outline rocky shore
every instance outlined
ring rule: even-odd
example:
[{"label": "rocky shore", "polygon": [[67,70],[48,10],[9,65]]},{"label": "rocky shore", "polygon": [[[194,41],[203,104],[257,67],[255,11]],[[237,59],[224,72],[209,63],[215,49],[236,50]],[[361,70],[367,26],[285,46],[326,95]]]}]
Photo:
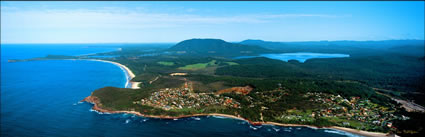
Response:
[{"label": "rocky shore", "polygon": [[189,117],[202,116],[218,116],[236,119],[246,121],[250,123],[252,125],[271,125],[287,127],[307,127],[317,129],[321,128],[324,129],[330,129],[339,130],[363,136],[370,137],[379,137],[398,136],[384,133],[374,132],[365,131],[353,129],[342,127],[333,126],[329,127],[318,127],[310,125],[292,124],[286,124],[274,122],[254,122],[244,118],[232,115],[227,114],[213,113],[204,113],[188,115],[173,116],[163,115],[149,115],[134,111],[113,111],[109,110],[99,107],[99,105],[101,105],[100,99],[94,96],[89,96],[84,99],[80,101],[83,102],[88,102],[93,104],[94,105],[92,109],[99,112],[114,114],[117,113],[124,113],[133,114],[139,116],[151,118],[168,119],[176,119]]}]

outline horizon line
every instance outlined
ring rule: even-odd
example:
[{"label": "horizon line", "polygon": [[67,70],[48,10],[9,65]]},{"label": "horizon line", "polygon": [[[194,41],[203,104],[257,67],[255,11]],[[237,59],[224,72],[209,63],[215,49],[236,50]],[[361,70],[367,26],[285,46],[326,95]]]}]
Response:
[{"label": "horizon line", "polygon": [[[267,42],[283,42],[281,43],[288,42],[327,42],[346,41],[360,42],[375,41],[395,41],[399,40],[403,41],[414,40],[421,41],[425,41],[425,39],[394,39],[376,40],[314,40],[296,41],[276,41],[257,39],[244,39],[246,40],[238,41],[225,41],[227,42],[234,43],[238,43],[247,40],[259,40]],[[34,43],[4,43],[0,42],[0,45],[5,44],[175,44],[181,42],[181,41],[177,42],[97,42],[79,43],[67,43],[69,42],[61,43],[38,43],[40,42]],[[219,38],[190,38],[193,39],[217,39]],[[187,39],[185,40],[189,40],[191,39]],[[223,40],[224,39],[219,39],[221,40]]]}]

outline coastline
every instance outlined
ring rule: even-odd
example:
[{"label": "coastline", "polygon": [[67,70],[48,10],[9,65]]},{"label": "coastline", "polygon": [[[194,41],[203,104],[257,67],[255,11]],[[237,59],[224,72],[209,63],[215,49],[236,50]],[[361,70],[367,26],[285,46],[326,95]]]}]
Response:
[{"label": "coastline", "polygon": [[124,72],[126,76],[127,81],[125,87],[126,88],[136,89],[140,89],[139,84],[141,84],[141,82],[132,82],[131,79],[132,79],[136,76],[135,75],[128,67],[117,62],[105,60],[97,59],[78,59],[80,60],[97,61],[108,63],[109,63],[119,66]]},{"label": "coastline", "polygon": [[[131,81],[135,76],[135,75],[128,67],[117,62],[105,60],[97,59],[42,59],[45,60],[74,60],[72,61],[78,60],[95,61],[103,62],[108,63],[109,63],[113,64],[121,68],[125,74],[126,78],[126,83],[124,88],[139,89],[140,89],[139,85],[143,82],[135,82]],[[28,61],[36,61],[41,59],[30,59],[28,60],[8,60],[8,62]]]},{"label": "coastline", "polygon": [[113,111],[105,109],[99,107],[98,104],[100,104],[100,100],[96,97],[94,97],[91,95],[80,101],[83,102],[87,102],[95,105],[91,108],[96,111],[109,114],[126,113],[149,118],[170,119],[175,119],[191,117],[202,116],[217,116],[229,118],[236,119],[248,122],[252,125],[270,125],[286,127],[306,127],[316,129],[329,129],[342,131],[358,135],[369,137],[386,137],[391,135],[389,134],[377,132],[374,132],[359,130],[343,127],[334,126],[326,127],[319,127],[310,125],[294,124],[288,124],[273,122],[255,122],[245,119],[245,118],[232,115],[228,114],[214,113],[204,113],[188,115],[173,116],[163,115],[148,115],[135,111]]},{"label": "coastline", "polygon": [[[204,113],[188,115],[173,116],[163,115],[148,115],[135,111],[113,111],[105,109],[99,107],[100,101],[97,97],[93,97],[90,95],[80,102],[88,102],[94,105],[92,108],[93,110],[104,113],[111,114],[123,113],[132,114],[139,116],[150,118],[167,119],[177,119],[190,117],[203,116],[217,116],[235,119],[245,121],[253,125],[269,125],[287,127],[306,127],[316,129],[329,129],[342,131],[347,132],[353,134],[369,137],[386,137],[391,135],[389,134],[377,132],[374,132],[359,130],[343,127],[334,126],[328,127],[319,127],[311,125],[293,124],[288,124],[273,122],[254,122],[244,118],[228,114],[214,113]],[[127,79],[127,83],[125,88],[140,89],[138,85],[142,82],[133,82],[131,81],[135,76],[133,72],[126,66],[116,62],[106,60],[96,59],[79,59],[81,60],[98,61],[102,62],[111,63],[118,66],[125,72]]]},{"label": "coastline", "polygon": [[[188,115],[173,116],[163,115],[149,115],[143,114],[139,112],[133,111],[115,111],[104,109],[97,105],[100,104],[100,100],[96,97],[90,95],[79,102],[88,102],[94,105],[92,109],[98,112],[109,114],[126,113],[149,118],[168,119],[175,119],[191,117],[202,116],[216,116],[230,118],[245,121],[253,125],[269,125],[287,127],[306,127],[316,129],[329,129],[347,132],[352,134],[370,137],[381,137],[394,136],[398,137],[397,135],[378,132],[373,132],[354,129],[343,127],[334,126],[326,127],[319,127],[311,125],[293,124],[288,124],[273,122],[254,122],[241,117],[236,116],[228,114],[214,113],[204,113]],[[125,88],[139,89],[141,88],[137,86],[142,82],[132,82],[131,79],[135,77],[134,73],[126,66],[121,64],[117,62],[105,60],[97,59],[59,59],[62,60],[77,60],[98,61],[107,63],[111,63],[120,67],[124,72],[126,76],[127,80]]]}]

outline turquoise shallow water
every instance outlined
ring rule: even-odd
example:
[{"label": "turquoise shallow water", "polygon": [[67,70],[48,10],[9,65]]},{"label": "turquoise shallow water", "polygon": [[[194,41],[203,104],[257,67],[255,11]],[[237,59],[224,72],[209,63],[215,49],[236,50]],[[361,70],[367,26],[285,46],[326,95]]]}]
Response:
[{"label": "turquoise shallow water", "polygon": [[92,104],[78,102],[90,94],[93,90],[107,86],[124,87],[126,82],[125,73],[117,66],[110,63],[78,60],[74,61],[68,60],[40,61],[8,63],[6,59],[21,59],[44,56],[48,54],[77,55],[111,51],[117,48],[95,48],[84,45],[30,45],[1,45],[1,136],[116,136],[206,136],[288,136],[303,137],[326,136],[353,136],[345,132],[334,130],[289,127],[267,126],[254,127],[243,121],[218,117],[185,118],[176,120],[166,120],[145,118],[127,114],[100,114],[91,110]]}]

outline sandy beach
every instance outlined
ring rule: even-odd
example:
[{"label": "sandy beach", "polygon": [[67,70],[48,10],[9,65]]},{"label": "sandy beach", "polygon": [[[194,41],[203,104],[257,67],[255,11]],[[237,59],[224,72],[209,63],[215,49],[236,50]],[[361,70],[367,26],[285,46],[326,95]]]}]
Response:
[{"label": "sandy beach", "polygon": [[[358,130],[349,128],[341,127],[334,126],[330,127],[327,128],[331,129],[334,129],[343,131],[359,135],[363,136],[372,137],[386,137],[391,136],[393,135],[378,132],[373,132]],[[394,136],[398,137],[399,136],[395,135]]]},{"label": "sandy beach", "polygon": [[[252,124],[271,125],[287,127],[307,127],[315,129],[329,129],[340,130],[346,132],[363,136],[372,137],[385,137],[389,136],[388,134],[376,132],[372,132],[353,129],[342,127],[333,126],[329,127],[318,127],[310,125],[292,124],[286,124],[274,122],[254,122],[241,117],[236,116],[227,114],[213,113],[207,113],[209,114],[204,113],[189,115],[174,116],[162,115],[149,115],[143,114],[139,112],[133,111],[112,111],[105,109],[101,108],[96,104],[101,103],[99,99],[95,97],[90,96],[82,100],[90,103],[94,104],[93,108],[92,109],[99,112],[112,114],[115,113],[124,113],[133,114],[139,116],[151,118],[170,119],[176,119],[189,117],[200,116],[217,116],[235,119],[242,120]],[[126,76],[128,80],[125,88],[139,89],[141,87],[137,86],[142,83],[140,82],[131,82],[131,79],[135,77],[134,73],[127,67],[126,66],[116,62],[104,60],[96,59],[84,59],[82,60],[99,61],[109,63],[111,63],[118,66],[124,70],[126,74]],[[132,84],[129,87],[128,84]]]},{"label": "sandy beach", "polygon": [[111,63],[118,66],[125,71],[126,76],[127,78],[127,82],[125,87],[128,88],[136,89],[140,89],[139,84],[141,84],[141,82],[132,82],[131,79],[133,79],[135,76],[135,74],[126,66],[116,62],[104,60],[96,59],[83,59],[81,60],[97,61],[109,63]]},{"label": "sandy beach", "polygon": [[386,137],[390,136],[389,134],[377,132],[372,132],[353,129],[342,127],[335,126],[327,127],[318,127],[310,125],[292,124],[288,124],[273,122],[254,122],[241,117],[236,116],[227,114],[213,113],[204,113],[189,115],[172,116],[164,115],[149,115],[143,114],[139,112],[133,111],[111,111],[106,109],[100,108],[97,104],[101,101],[96,97],[89,96],[80,102],[88,102],[94,104],[94,105],[92,109],[99,112],[112,114],[117,113],[124,113],[133,114],[139,116],[151,118],[170,119],[176,119],[189,117],[202,116],[217,116],[235,119],[242,120],[254,125],[258,124],[265,125],[271,125],[287,127],[307,127],[315,129],[329,129],[338,130],[351,133],[354,134],[369,137]]},{"label": "sandy beach", "polygon": [[131,88],[134,89],[140,89],[139,84],[141,84],[141,82],[131,82]]}]

